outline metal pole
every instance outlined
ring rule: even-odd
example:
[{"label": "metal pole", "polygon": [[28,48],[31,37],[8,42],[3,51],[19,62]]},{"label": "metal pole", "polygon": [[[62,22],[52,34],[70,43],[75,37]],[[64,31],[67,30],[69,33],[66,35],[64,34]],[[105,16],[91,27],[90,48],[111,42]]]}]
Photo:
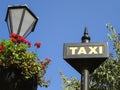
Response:
[{"label": "metal pole", "polygon": [[[89,70],[88,70],[86,65],[85,65],[81,73],[81,90],[89,90]],[[84,43],[89,43],[90,41],[90,37],[88,35],[88,31],[86,27],[85,26],[84,35],[81,39],[83,44]],[[86,61],[86,63],[87,63],[87,62]]]},{"label": "metal pole", "polygon": [[83,69],[81,76],[81,90],[89,90],[89,70],[85,69]]}]

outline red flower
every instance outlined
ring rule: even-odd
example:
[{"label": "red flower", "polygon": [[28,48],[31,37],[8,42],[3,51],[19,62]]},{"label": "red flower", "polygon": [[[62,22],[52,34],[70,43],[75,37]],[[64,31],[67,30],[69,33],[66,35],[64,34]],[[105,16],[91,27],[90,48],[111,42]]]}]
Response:
[{"label": "red flower", "polygon": [[38,48],[40,48],[41,44],[40,42],[37,42],[33,45],[36,46]]},{"label": "red flower", "polygon": [[10,40],[16,43],[22,43],[20,42],[25,43],[26,43],[26,39],[23,37],[17,34],[13,33],[12,33],[10,37]]},{"label": "red flower", "polygon": [[10,40],[15,43],[17,40],[15,38],[11,37]]},{"label": "red flower", "polygon": [[25,38],[21,36],[18,36],[17,41],[19,43],[23,42],[24,44],[26,42]]},{"label": "red flower", "polygon": [[14,33],[12,33],[10,37],[10,40],[15,43],[17,42],[18,35]]},{"label": "red flower", "polygon": [[20,36],[18,36],[17,41],[19,43],[21,43],[22,40]]},{"label": "red flower", "polygon": [[12,33],[10,37],[17,38],[18,36],[18,34]]},{"label": "red flower", "polygon": [[49,58],[44,59],[49,62],[51,62],[51,59]]},{"label": "red flower", "polygon": [[30,41],[26,41],[26,44],[27,42],[29,49],[31,46],[31,45]]},{"label": "red flower", "polygon": [[42,68],[45,68],[46,67],[45,63],[43,63],[41,64]]},{"label": "red flower", "polygon": [[2,44],[0,47],[0,53],[3,52],[3,51],[5,48]]}]

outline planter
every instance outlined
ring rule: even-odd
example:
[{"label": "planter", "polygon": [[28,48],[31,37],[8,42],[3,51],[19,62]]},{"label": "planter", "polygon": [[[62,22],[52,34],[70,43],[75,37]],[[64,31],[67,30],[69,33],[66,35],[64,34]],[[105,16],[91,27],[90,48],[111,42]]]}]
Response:
[{"label": "planter", "polygon": [[24,78],[21,74],[20,70],[17,69],[13,67],[6,68],[2,67],[0,67],[0,90],[37,90],[37,79],[34,77],[33,77],[29,79],[24,79]]}]

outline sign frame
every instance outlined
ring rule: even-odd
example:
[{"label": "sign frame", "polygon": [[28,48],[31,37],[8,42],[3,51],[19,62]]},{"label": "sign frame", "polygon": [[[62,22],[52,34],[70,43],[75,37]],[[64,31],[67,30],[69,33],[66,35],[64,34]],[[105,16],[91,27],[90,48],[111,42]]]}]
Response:
[{"label": "sign frame", "polygon": [[[89,58],[105,58],[109,57],[109,55],[108,51],[109,53],[108,48],[108,43],[106,42],[101,42],[97,43],[93,42],[95,43],[64,43],[64,49],[63,47],[64,51],[63,49],[63,55],[64,59],[79,59],[84,58],[82,59]],[[86,47],[93,47],[94,46],[103,46],[103,54],[77,54],[73,55],[67,54],[71,51],[67,49],[70,47],[79,47],[77,48],[84,47],[86,51],[87,52],[89,52],[89,50],[86,50]]]}]

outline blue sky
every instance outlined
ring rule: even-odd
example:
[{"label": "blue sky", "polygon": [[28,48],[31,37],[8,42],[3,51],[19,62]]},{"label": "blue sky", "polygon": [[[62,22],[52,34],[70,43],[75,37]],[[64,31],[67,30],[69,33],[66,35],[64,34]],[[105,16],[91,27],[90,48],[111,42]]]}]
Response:
[{"label": "blue sky", "polygon": [[39,56],[43,59],[49,56],[52,60],[52,62],[47,70],[47,78],[51,78],[51,83],[49,87],[47,88],[42,88],[38,87],[38,90],[64,90],[61,88],[62,82],[62,81],[59,74],[59,70],[61,70],[65,75],[69,77],[74,76],[80,79],[80,74],[67,63],[63,60],[63,44],[66,43],[77,43],[81,42],[81,38],[83,35],[84,30],[85,26],[87,27],[89,32],[89,36],[91,37],[91,42],[108,42],[109,40],[109,46],[111,53],[112,51],[112,45],[107,36],[108,32],[108,30],[105,25],[107,24],[105,23],[111,23],[118,31],[120,34],[120,1],[118,0],[98,0],[48,0],[6,0],[2,1],[2,0],[0,2],[0,38],[3,39],[8,39],[9,35],[7,26],[5,20],[6,13],[8,5],[20,5],[27,4],[30,9],[35,13],[35,15],[39,17],[39,20],[37,24],[34,32],[30,34],[27,38],[29,40],[33,43],[36,41],[40,41],[42,44],[41,48],[38,51]]}]

